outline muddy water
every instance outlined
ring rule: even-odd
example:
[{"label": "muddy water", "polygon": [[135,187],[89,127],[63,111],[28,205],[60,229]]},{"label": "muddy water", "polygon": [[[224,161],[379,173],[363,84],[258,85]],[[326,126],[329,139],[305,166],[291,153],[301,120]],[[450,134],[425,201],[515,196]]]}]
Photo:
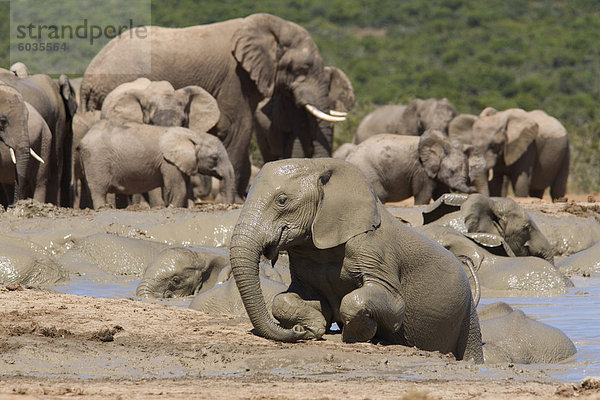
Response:
[{"label": "muddy water", "polygon": [[557,297],[518,298],[514,297],[506,298],[486,298],[480,300],[480,307],[498,301],[503,301],[516,309],[520,309],[532,318],[561,329],[575,344],[577,351],[575,357],[555,366],[548,365],[540,366],[548,375],[560,380],[574,382],[588,376],[600,376],[600,275],[595,275],[590,278],[574,277],[572,279],[576,287],[564,295]]},{"label": "muddy water", "polygon": [[[573,341],[577,348],[577,353],[575,357],[559,364],[553,365],[528,366],[528,370],[539,369],[549,376],[562,381],[577,382],[588,376],[600,376],[600,275],[596,275],[589,278],[573,277],[576,287],[564,295],[558,297],[502,298],[482,298],[479,307],[498,301],[503,301],[515,308],[523,311],[532,318],[561,329]],[[90,282],[83,279],[73,279],[68,285],[52,288],[57,291],[72,294],[106,298],[134,298],[137,285],[139,280],[124,281],[118,284],[102,284]],[[187,307],[192,298],[180,299],[164,300],[169,304],[174,306]],[[488,374],[496,374],[496,369],[490,369]],[[481,372],[485,374],[485,367]]]}]

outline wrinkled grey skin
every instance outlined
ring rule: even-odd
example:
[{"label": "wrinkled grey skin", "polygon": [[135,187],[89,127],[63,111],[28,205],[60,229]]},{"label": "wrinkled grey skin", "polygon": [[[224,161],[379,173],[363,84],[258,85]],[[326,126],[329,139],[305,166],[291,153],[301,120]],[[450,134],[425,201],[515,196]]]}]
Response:
[{"label": "wrinkled grey skin", "polygon": [[[52,134],[52,148],[50,160],[45,160],[49,165],[50,173],[46,196],[46,201],[63,206],[72,206],[71,192],[71,183],[72,135],[71,122],[77,108],[74,91],[68,78],[64,75],[55,80],[44,74],[38,74],[21,77],[15,76],[11,71],[0,69],[0,80],[16,89],[22,95],[23,99],[34,107],[44,119]],[[20,167],[21,148],[17,154],[17,163]]]},{"label": "wrinkled grey skin", "polygon": [[[122,83],[141,77],[157,80],[167,80],[177,89],[191,85],[201,86],[216,98],[221,114],[218,124],[211,132],[215,134],[223,141],[235,171],[238,194],[244,198],[250,173],[249,146],[252,133],[253,117],[257,105],[263,98],[283,95],[293,99],[295,104],[302,107],[310,103],[325,113],[329,104],[328,89],[323,61],[316,45],[307,31],[298,25],[268,14],[255,14],[247,17],[205,25],[180,28],[144,27],[143,35],[132,34],[128,31],[110,41],[91,61],[85,73],[81,86],[81,99],[83,111],[100,109],[104,99],[109,92]],[[143,50],[151,46],[150,56]]]},{"label": "wrinkled grey skin", "polygon": [[339,148],[335,150],[332,156],[332,157],[337,159],[344,160],[348,157],[351,152],[353,152],[357,145],[356,145],[352,143],[343,143]]},{"label": "wrinkled grey skin", "polygon": [[600,272],[600,242],[597,242],[596,244],[586,249],[571,255],[562,259],[556,263],[557,268],[562,272],[569,275],[576,275],[574,274],[589,276],[592,274]]},{"label": "wrinkled grey skin", "polygon": [[482,194],[477,193],[466,196],[458,194],[444,195],[422,212],[424,224],[434,223],[438,225],[444,225],[451,226],[461,232],[486,233],[497,235],[502,237],[516,256],[532,256],[541,258],[554,265],[554,251],[548,240],[528,213],[512,199],[499,197],[488,197]]},{"label": "wrinkled grey skin", "polygon": [[539,228],[546,237],[552,246],[555,257],[562,257],[574,254],[589,248],[600,241],[600,223],[593,217],[583,217],[572,215],[567,215],[555,216],[531,210],[530,214]]},{"label": "wrinkled grey skin", "polygon": [[474,194],[469,196],[461,206],[461,211],[464,216],[465,224],[469,232],[481,232],[494,234],[502,236],[516,256],[532,256],[544,259],[554,265],[554,255],[552,247],[547,239],[527,212],[513,200],[508,198],[491,198],[481,194]]},{"label": "wrinkled grey skin", "polygon": [[[325,124],[319,124],[317,119],[304,108],[298,106],[291,98],[281,95],[266,98],[260,102],[254,116],[254,126],[257,143],[264,161],[265,162],[294,157],[294,158],[331,157],[333,144],[333,123]],[[332,110],[347,112],[351,110],[355,101],[353,89],[350,81],[346,75],[338,68],[326,66],[324,71],[328,85],[328,94],[329,102],[327,111]]]},{"label": "wrinkled grey skin", "polygon": [[416,99],[412,101],[407,105],[388,105],[378,108],[366,116],[359,125],[352,143],[358,144],[370,137],[377,134],[384,133],[403,135],[413,135],[417,136],[423,134],[426,130],[431,129],[442,131],[444,133],[448,134],[448,126],[457,113],[452,104],[445,98],[440,100],[432,98],[426,100]]},{"label": "wrinkled grey skin", "polygon": [[67,277],[66,271],[48,254],[44,250],[33,244],[18,238],[3,235],[0,240],[0,285],[17,284],[24,286],[50,286],[64,281]]},{"label": "wrinkled grey skin", "polygon": [[458,257],[465,256],[473,262],[475,271],[480,284],[482,297],[515,297],[559,295],[565,293],[574,286],[568,278],[550,263],[537,257],[515,257],[500,236],[483,233],[461,233],[450,227],[429,224],[418,228],[421,233],[443,246]]},{"label": "wrinkled grey skin", "polygon": [[94,208],[107,205],[106,193],[133,194],[146,192],[158,187],[162,187],[165,204],[180,207],[186,207],[191,195],[189,176],[200,173],[217,177],[225,181],[228,202],[233,203],[235,194],[234,172],[224,147],[218,138],[206,133],[198,133],[182,127],[162,127],[117,120],[101,120],[93,125],[77,147],[76,154],[80,161],[84,178],[90,191]]},{"label": "wrinkled grey skin", "polygon": [[356,146],[344,160],[358,167],[373,187],[381,202],[399,201],[414,196],[415,204],[428,204],[431,199],[439,197],[443,193],[452,190],[473,194],[477,189],[471,185],[469,174],[476,175],[483,164],[483,160],[467,153],[458,144],[452,143],[446,135],[439,131],[428,130],[421,137],[389,134],[381,134],[373,136]]},{"label": "wrinkled grey skin", "polygon": [[[29,135],[30,148],[45,161],[43,163],[35,159],[31,159],[27,171],[26,180],[28,184],[24,194],[25,198],[31,198],[42,203],[46,201],[46,194],[49,176],[49,164],[52,148],[52,135],[46,123],[40,114],[29,103],[25,102],[28,116],[26,133]],[[0,183],[14,186],[15,182],[15,166],[11,159],[9,147],[2,141],[0,144]],[[13,199],[5,199],[9,202],[3,202],[4,207],[8,205]]]},{"label": "wrinkled grey skin", "polygon": [[[230,256],[233,273],[247,312],[258,334],[269,339],[289,342],[322,336],[333,321],[342,327],[342,338],[345,342],[368,341],[375,337],[395,343],[454,354],[458,359],[482,360],[480,331],[468,279],[460,263],[451,253],[395,219],[379,201],[359,170],[347,162],[329,158],[284,160],[265,164],[252,185],[231,239]],[[292,280],[287,292],[275,296],[271,312],[280,325],[269,315],[261,292],[258,268],[261,254],[274,261],[283,249],[288,253]]]},{"label": "wrinkled grey skin", "polygon": [[26,198],[32,183],[28,177],[29,165],[34,161],[30,161],[30,140],[28,129],[29,114],[25,101],[19,92],[12,87],[0,82],[0,139],[8,147],[14,149],[16,159],[16,163],[13,167],[15,180],[12,182],[15,186],[14,195],[13,199],[8,199],[15,201]]},{"label": "wrinkled grey skin", "polygon": [[485,362],[490,364],[507,362],[521,364],[547,364],[560,362],[574,355],[577,351],[575,345],[561,330],[530,318],[520,310],[514,310],[507,303],[498,302],[489,305],[478,311],[480,321],[483,343],[483,351]]},{"label": "wrinkled grey skin", "polygon": [[167,81],[151,81],[146,78],[139,78],[134,81],[121,84],[109,93],[103,103],[101,111],[101,118],[106,119],[118,118],[141,123],[160,126],[171,126],[186,127],[201,133],[208,132],[218,122],[220,115],[217,103],[213,96],[199,86],[187,86],[177,90]]},{"label": "wrinkled grey skin", "polygon": [[198,294],[211,288],[220,281],[219,276],[224,267],[230,263],[226,252],[221,252],[208,248],[169,247],[160,252],[148,265],[136,290],[136,296],[140,298],[164,298],[181,297]]},{"label": "wrinkled grey skin", "polygon": [[113,281],[115,276],[137,278],[141,277],[147,265],[163,250],[169,246],[167,244],[146,240],[118,236],[110,234],[98,233],[83,238],[76,241],[74,246],[59,257],[58,261],[69,273],[84,276],[87,281],[104,283],[108,281]]},{"label": "wrinkled grey skin", "polygon": [[[478,182],[478,191],[493,196],[506,196],[506,187],[502,184],[505,176],[511,184],[515,195],[519,197],[531,196],[541,198],[546,188],[550,187],[550,194],[553,200],[559,199],[565,195],[569,169],[570,157],[567,131],[559,121],[540,110],[527,112],[521,109],[509,109],[499,112],[492,108],[485,108],[473,123],[471,144],[485,152],[486,162],[486,170],[481,175]],[[486,185],[486,178],[492,170],[493,177]]]},{"label": "wrinkled grey skin", "polygon": [[[216,285],[209,290],[198,294],[192,301],[189,308],[209,314],[220,315],[247,315],[233,276],[229,279]],[[275,296],[286,291],[288,286],[280,282],[276,281],[260,276],[260,282],[262,294],[267,308],[270,310]]]}]

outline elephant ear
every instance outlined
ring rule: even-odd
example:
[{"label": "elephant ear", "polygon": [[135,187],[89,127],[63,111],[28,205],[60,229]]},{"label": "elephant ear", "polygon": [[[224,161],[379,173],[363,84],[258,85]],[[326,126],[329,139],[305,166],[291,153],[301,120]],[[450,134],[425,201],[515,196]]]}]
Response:
[{"label": "elephant ear", "polygon": [[276,17],[264,14],[255,14],[245,18],[241,27],[234,32],[232,39],[233,46],[232,51],[235,58],[239,63],[243,69],[247,71],[261,93],[265,97],[272,97],[274,92],[277,63],[277,59],[278,43],[274,33],[278,30],[271,27],[275,24],[280,23]]},{"label": "elephant ear", "polygon": [[460,114],[451,120],[448,127],[448,135],[452,140],[456,140],[463,144],[472,144],[472,132],[474,123],[478,117],[474,115],[470,114]]},{"label": "elephant ear", "polygon": [[329,84],[329,98],[331,102],[331,109],[338,111],[347,112],[351,110],[355,103],[355,97],[352,85],[349,79],[343,71],[337,68],[326,66],[324,69],[326,74],[330,75]]},{"label": "elephant ear", "polygon": [[420,115],[420,110],[422,106],[423,100],[419,99],[414,99],[407,105],[401,115],[400,130],[397,134],[410,135],[420,135],[423,131],[423,126]]},{"label": "elephant ear", "polygon": [[165,159],[169,162],[173,164],[181,171],[187,175],[193,175],[197,173],[198,169],[198,160],[196,154],[196,149],[197,139],[184,128],[174,127],[166,130],[159,138],[159,147]]},{"label": "elephant ear", "polygon": [[435,130],[428,130],[419,138],[418,151],[419,158],[428,176],[433,179],[436,178],[439,171],[442,160],[445,157],[450,153],[452,145],[450,141],[442,132]]},{"label": "elephant ear", "polygon": [[220,111],[216,99],[209,93],[201,87],[192,85],[177,90],[177,92],[185,93],[189,97],[189,102],[185,113],[189,116],[188,121],[188,127],[197,132],[207,132],[216,125],[220,117]]},{"label": "elephant ear", "polygon": [[328,159],[326,168],[315,178],[321,190],[321,196],[315,218],[312,224],[312,237],[314,245],[319,249],[333,248],[346,242],[353,237],[362,233],[376,229],[380,226],[381,220],[378,208],[379,200],[362,173],[353,165],[341,160]]},{"label": "elephant ear", "polygon": [[505,257],[515,257],[514,252],[510,248],[504,239],[504,238],[498,235],[487,233],[467,232],[463,234],[471,240],[477,244],[483,247],[492,254]]},{"label": "elephant ear", "polygon": [[523,114],[519,113],[518,115],[511,115],[507,118],[505,130],[506,139],[504,147],[504,161],[507,166],[514,164],[527,150],[530,145],[535,141],[538,133],[538,124],[524,113]]},{"label": "elephant ear", "polygon": [[139,91],[135,90],[130,90],[125,92],[124,92],[112,101],[102,107],[102,118],[105,119],[121,118],[126,120],[140,123],[144,123],[144,115]]}]

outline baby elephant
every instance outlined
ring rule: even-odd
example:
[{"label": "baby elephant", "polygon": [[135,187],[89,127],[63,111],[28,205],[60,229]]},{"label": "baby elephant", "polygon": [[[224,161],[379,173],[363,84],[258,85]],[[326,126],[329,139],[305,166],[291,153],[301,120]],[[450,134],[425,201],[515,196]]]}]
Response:
[{"label": "baby elephant", "polygon": [[476,192],[475,186],[470,186],[471,178],[479,174],[485,164],[483,158],[472,152],[471,146],[464,149],[454,143],[442,132],[434,130],[428,130],[421,136],[386,134],[375,135],[356,146],[344,160],[358,167],[373,187],[381,202],[398,201],[414,196],[416,204],[427,204],[432,197],[436,198],[450,189],[467,193]]},{"label": "baby elephant", "polygon": [[133,194],[146,192],[158,187],[162,187],[165,204],[180,207],[187,207],[187,200],[191,199],[190,176],[198,173],[213,176],[225,182],[228,203],[233,202],[235,190],[234,183],[234,172],[225,148],[218,138],[206,133],[195,132],[183,127],[163,127],[137,123],[118,120],[102,120],[94,124],[80,143],[76,151],[84,177],[90,191],[94,208],[98,208],[107,204],[107,193]]}]

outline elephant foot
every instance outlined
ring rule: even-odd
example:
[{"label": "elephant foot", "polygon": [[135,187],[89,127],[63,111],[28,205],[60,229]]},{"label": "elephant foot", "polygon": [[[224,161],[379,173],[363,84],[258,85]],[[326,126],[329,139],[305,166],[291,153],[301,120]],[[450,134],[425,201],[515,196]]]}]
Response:
[{"label": "elephant foot", "polygon": [[377,322],[363,309],[362,312],[349,318],[347,316],[341,315],[344,321],[344,325],[342,331],[342,338],[343,342],[351,343],[356,342],[365,342],[370,340],[374,337],[377,330]]}]

